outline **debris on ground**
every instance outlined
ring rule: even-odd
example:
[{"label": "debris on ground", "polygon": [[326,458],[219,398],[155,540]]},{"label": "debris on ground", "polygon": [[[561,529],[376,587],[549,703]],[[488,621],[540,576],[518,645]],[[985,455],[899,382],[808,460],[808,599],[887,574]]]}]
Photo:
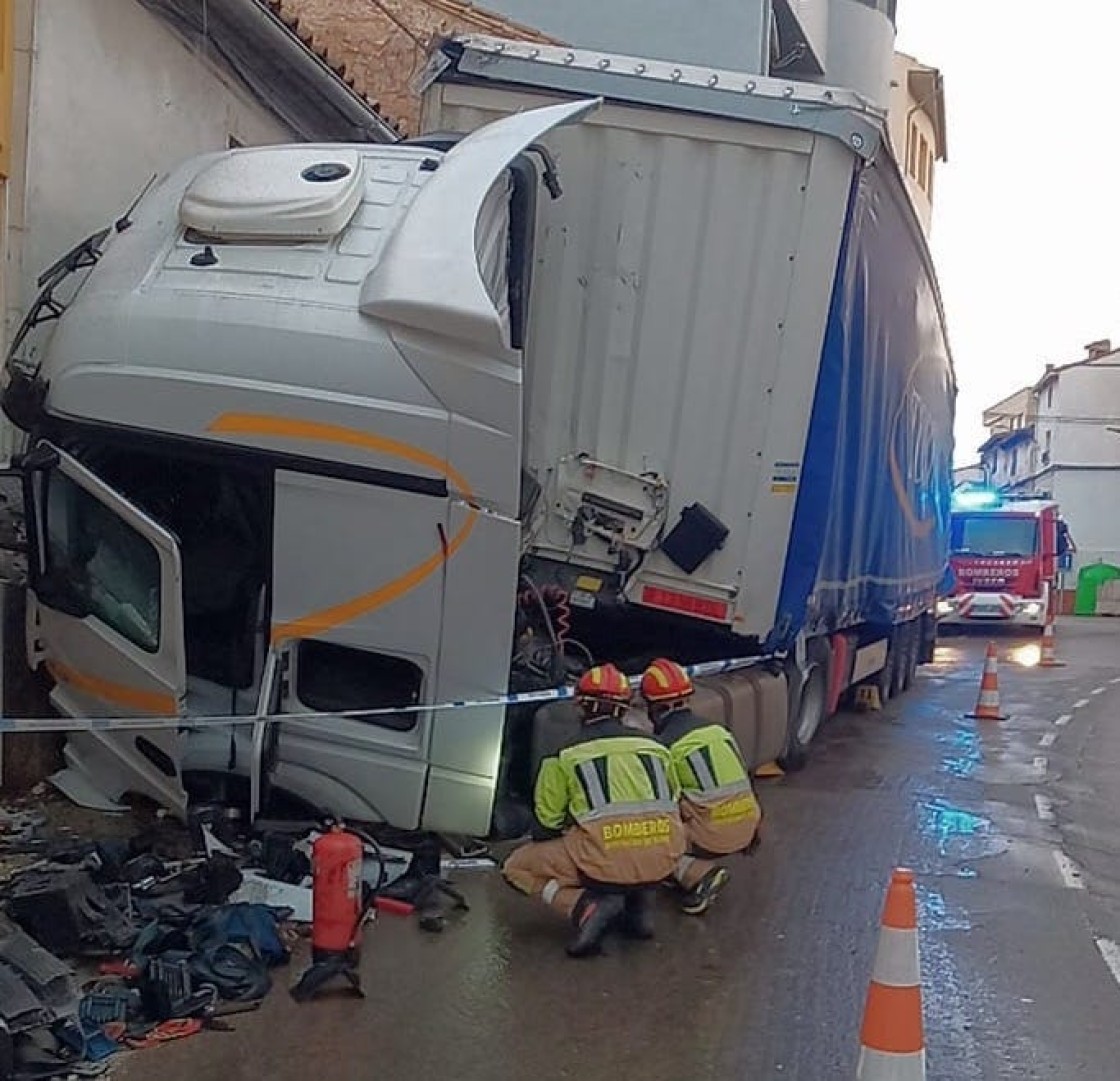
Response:
[{"label": "debris on ground", "polygon": [[[0,1081],[96,1076],[106,1071],[114,1054],[190,1037],[204,1030],[232,1031],[231,1017],[258,1008],[274,984],[273,970],[286,965],[312,919],[312,847],[329,826],[326,822],[259,820],[250,830],[234,808],[204,807],[192,812],[187,828],[165,814],[103,815],[79,810],[42,790],[0,812]],[[494,869],[487,847],[475,841],[383,830],[378,837],[362,834],[361,888],[370,919],[381,913],[415,917],[422,931],[442,932],[452,916],[467,911],[466,899],[446,879],[447,872]]]}]

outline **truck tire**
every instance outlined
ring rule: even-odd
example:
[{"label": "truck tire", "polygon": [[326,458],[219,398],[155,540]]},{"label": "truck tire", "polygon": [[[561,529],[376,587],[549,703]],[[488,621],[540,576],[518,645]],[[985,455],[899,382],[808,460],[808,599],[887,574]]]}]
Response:
[{"label": "truck tire", "polygon": [[[787,772],[796,772],[804,768],[808,760],[810,744],[826,717],[827,707],[827,666],[817,660],[809,660],[800,681],[800,687],[795,696],[791,694],[790,720],[785,752],[778,764]],[[796,686],[797,673],[791,673],[790,686]]]},{"label": "truck tire", "polygon": [[897,686],[897,681],[895,677],[898,653],[899,653],[897,636],[893,631],[888,641],[888,650],[885,663],[879,673],[869,678],[867,682],[878,686],[881,705],[885,706],[892,698],[896,692]]},{"label": "truck tire", "polygon": [[908,689],[913,687],[916,681],[919,668],[922,662],[923,648],[923,626],[921,618],[910,623],[910,646],[908,652],[907,685]]},{"label": "truck tire", "polygon": [[912,685],[916,673],[918,648],[917,624],[913,621],[897,628],[898,641],[897,660],[895,667],[896,694],[906,693]]},{"label": "truck tire", "polygon": [[934,662],[939,630],[937,618],[926,612],[919,620],[919,649],[918,664],[929,664]]}]

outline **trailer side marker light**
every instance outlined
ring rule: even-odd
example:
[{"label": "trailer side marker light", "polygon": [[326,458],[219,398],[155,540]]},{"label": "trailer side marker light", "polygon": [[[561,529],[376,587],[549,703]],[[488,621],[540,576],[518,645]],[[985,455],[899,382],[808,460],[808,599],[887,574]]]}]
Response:
[{"label": "trailer side marker light", "polygon": [[649,585],[642,589],[641,603],[647,606],[717,621],[727,621],[729,606],[728,602]]}]

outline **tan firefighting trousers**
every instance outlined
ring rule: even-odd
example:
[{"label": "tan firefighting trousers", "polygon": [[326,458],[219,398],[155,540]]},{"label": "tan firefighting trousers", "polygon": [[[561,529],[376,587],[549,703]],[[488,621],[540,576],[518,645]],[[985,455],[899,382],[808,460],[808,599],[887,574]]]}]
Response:
[{"label": "tan firefighting trousers", "polygon": [[753,841],[761,823],[761,808],[752,796],[750,809],[733,823],[721,827],[713,817],[709,809],[696,806],[686,799],[681,801],[681,813],[688,842],[688,851],[677,863],[674,879],[683,889],[692,890],[717,864],[705,857],[727,855],[746,850]]},{"label": "tan firefighting trousers", "polygon": [[552,840],[528,843],[517,849],[508,857],[502,868],[502,874],[510,884],[527,895],[538,897],[569,918],[584,892],[579,870],[563,837]]}]

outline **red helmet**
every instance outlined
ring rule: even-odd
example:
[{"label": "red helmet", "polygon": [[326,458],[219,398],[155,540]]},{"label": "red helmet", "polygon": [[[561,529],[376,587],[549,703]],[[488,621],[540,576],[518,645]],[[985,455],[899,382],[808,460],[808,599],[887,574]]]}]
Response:
[{"label": "red helmet", "polygon": [[645,700],[650,703],[672,702],[686,698],[694,693],[694,688],[691,680],[683,667],[673,661],[662,658],[652,662],[643,674],[640,683],[640,693]]},{"label": "red helmet", "polygon": [[630,684],[624,674],[612,664],[607,664],[593,667],[581,676],[576,687],[576,698],[606,701],[618,705],[630,704],[631,696]]}]

